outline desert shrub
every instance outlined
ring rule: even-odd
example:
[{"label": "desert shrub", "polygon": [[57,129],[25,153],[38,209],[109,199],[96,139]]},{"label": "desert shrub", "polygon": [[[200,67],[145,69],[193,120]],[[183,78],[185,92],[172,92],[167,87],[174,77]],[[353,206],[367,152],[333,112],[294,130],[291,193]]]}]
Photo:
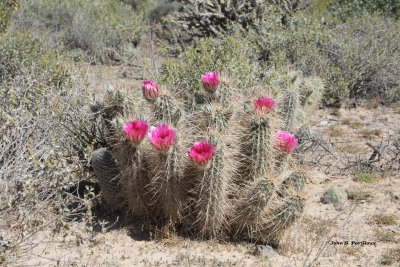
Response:
[{"label": "desert shrub", "polygon": [[400,83],[398,79],[400,72],[400,64],[398,64],[400,57],[398,51],[400,47],[400,37],[398,33],[400,30],[400,23],[392,19],[364,14],[357,17],[349,19],[342,25],[337,25],[335,28],[334,44],[331,49],[332,53],[338,55],[336,61],[331,60],[335,66],[339,67],[342,73],[342,77],[348,82],[350,98],[356,99],[361,98],[372,98],[377,97],[388,103],[395,101],[400,100]]},{"label": "desert shrub", "polygon": [[0,4],[0,33],[4,32],[8,27],[10,24],[11,20],[11,16],[12,12],[16,11],[19,6],[19,0],[3,0]]},{"label": "desert shrub", "polygon": [[79,1],[81,0],[66,1],[58,0],[54,1],[46,0],[23,0],[19,11],[16,15],[15,23],[17,27],[30,30],[38,37],[40,37],[55,49],[77,49],[85,51],[92,60],[110,61],[119,61],[131,57],[135,55],[135,48],[145,27],[144,13],[145,7],[140,10],[135,11],[130,5],[116,1],[111,0]]},{"label": "desert shrub", "polygon": [[[5,33],[0,38],[0,69],[2,74],[0,84],[0,188],[0,234],[8,245],[0,250],[0,264],[5,264],[22,255],[19,249],[27,249],[34,236],[30,235],[45,226],[50,226],[52,230],[60,229],[69,215],[79,209],[85,209],[84,204],[76,202],[76,198],[65,193],[82,179],[87,179],[88,175],[83,169],[88,163],[88,156],[97,145],[97,132],[91,133],[93,119],[86,104],[91,102],[87,80],[73,64],[67,55],[54,53],[46,46],[37,42],[27,33]],[[89,132],[93,137],[88,139],[76,138],[84,132]],[[70,205],[75,201],[75,207]],[[84,145],[82,139],[87,141]]]},{"label": "desert shrub", "polygon": [[260,80],[261,72],[260,68],[255,64],[256,56],[254,49],[250,43],[245,41],[238,35],[234,35],[219,39],[209,38],[202,40],[196,45],[190,47],[184,52],[180,58],[171,58],[166,60],[162,63],[161,74],[161,78],[164,82],[178,86],[182,88],[191,88],[191,90],[200,89],[198,72],[205,72],[213,69],[230,74],[238,84],[247,86],[256,84]]},{"label": "desert shrub", "polygon": [[328,8],[329,13],[336,17],[340,18],[342,20],[346,20],[351,17],[358,15],[366,11],[369,13],[375,13],[380,14],[384,16],[390,16],[396,19],[400,18],[400,2],[396,0],[338,0],[334,1],[330,1]]},{"label": "desert shrub", "polygon": [[269,63],[276,66],[294,65],[296,69],[300,70],[306,75],[317,75],[324,79],[326,87],[323,99],[324,104],[330,106],[338,106],[348,97],[355,99],[379,97],[388,103],[398,100],[399,85],[396,78],[399,72],[399,66],[396,52],[399,46],[398,33],[400,24],[395,20],[367,14],[354,18],[349,19],[344,23],[324,25],[303,15],[299,14],[288,19],[285,25],[280,24],[270,18],[264,19],[254,36],[254,42],[258,43],[261,52]]},{"label": "desert shrub", "polygon": [[[165,19],[179,21],[180,16],[187,16],[198,22],[181,29],[175,24],[167,34],[179,29],[179,35],[173,38],[171,42],[185,43],[179,36],[196,36],[195,44],[207,36],[214,36],[215,41],[208,41],[210,46],[214,43],[225,43],[223,34],[234,32],[239,35],[246,51],[251,50],[248,60],[255,66],[266,66],[270,68],[285,68],[291,66],[300,71],[306,76],[320,76],[325,82],[325,91],[322,101],[323,105],[338,107],[348,98],[357,99],[378,97],[385,103],[390,103],[398,100],[399,86],[397,79],[399,71],[398,54],[399,37],[398,33],[400,24],[397,20],[367,13],[360,13],[356,16],[350,17],[344,22],[336,21],[334,15],[328,23],[321,23],[314,15],[307,12],[288,13],[291,15],[283,15],[275,5],[260,5],[258,12],[263,15],[252,16],[248,18],[250,22],[244,26],[237,20],[231,20],[227,19],[226,26],[208,27],[212,20],[208,21],[205,16],[190,16],[188,12],[180,14],[176,12],[168,15]],[[223,16],[219,15],[220,11],[209,6],[203,7],[200,0],[197,5],[210,10],[204,11],[199,6],[199,11],[192,11],[209,13],[216,18],[215,24],[224,25],[223,21],[219,23],[217,19],[223,20]],[[208,31],[215,30],[222,33],[203,33],[201,27]],[[329,1],[322,1],[321,9],[327,8]],[[229,8],[220,12],[229,12]],[[207,22],[200,23],[203,19]]]}]

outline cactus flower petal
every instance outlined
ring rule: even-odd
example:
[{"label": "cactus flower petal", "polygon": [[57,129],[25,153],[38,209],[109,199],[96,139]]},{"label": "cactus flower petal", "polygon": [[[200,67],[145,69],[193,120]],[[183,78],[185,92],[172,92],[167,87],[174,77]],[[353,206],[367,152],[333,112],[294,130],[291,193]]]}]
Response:
[{"label": "cactus flower petal", "polygon": [[294,148],[295,148],[297,144],[297,140],[294,134],[292,134],[286,131],[278,131],[275,136],[276,140],[277,148],[282,152],[287,153],[291,153]]},{"label": "cactus flower petal", "polygon": [[212,72],[207,72],[202,75],[201,76],[201,80],[203,84],[204,89],[208,92],[212,92],[211,93],[216,91],[218,87],[220,82],[218,78],[218,73],[215,71],[210,71]]},{"label": "cactus flower petal", "polygon": [[148,100],[155,100],[158,96],[159,92],[159,88],[157,84],[154,80],[146,80],[142,82],[142,88],[143,96]]},{"label": "cactus flower petal", "polygon": [[274,100],[272,98],[268,97],[262,97],[258,98],[253,101],[253,105],[255,109],[260,111],[263,113],[267,113],[271,110],[275,108],[276,104]]},{"label": "cactus flower petal", "polygon": [[169,128],[167,124],[160,124],[150,128],[150,130],[148,134],[148,137],[153,146],[158,150],[166,150],[174,143],[176,136],[176,130],[172,129]]},{"label": "cactus flower petal", "polygon": [[214,146],[205,141],[200,141],[202,142],[197,142],[193,144],[188,153],[188,156],[198,165],[206,165],[210,160],[214,152]]},{"label": "cactus flower petal", "polygon": [[127,139],[128,139],[132,141],[137,144],[139,144],[144,138],[146,134],[148,129],[148,125],[146,121],[138,120],[134,121],[129,121],[123,124],[123,131]]}]

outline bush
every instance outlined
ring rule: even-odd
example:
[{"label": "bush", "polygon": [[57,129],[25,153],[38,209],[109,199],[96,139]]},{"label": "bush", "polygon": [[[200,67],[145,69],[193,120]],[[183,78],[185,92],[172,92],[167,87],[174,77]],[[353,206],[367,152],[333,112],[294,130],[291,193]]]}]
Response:
[{"label": "bush", "polygon": [[2,0],[2,1],[0,4],[0,33],[3,33],[8,27],[10,23],[11,19],[11,13],[17,9],[19,5],[19,0]]},{"label": "bush", "polygon": [[399,49],[399,31],[400,23],[391,19],[365,14],[356,18],[351,18],[344,23],[324,25],[301,14],[288,18],[285,26],[267,16],[253,34],[253,39],[258,45],[262,54],[269,64],[278,67],[293,65],[307,75],[318,75],[325,80],[326,88],[323,99],[323,103],[328,106],[338,106],[349,97],[355,99],[380,97],[384,102],[389,103],[398,100],[399,85],[398,78],[400,69],[398,53],[395,52]]},{"label": "bush", "polygon": [[222,39],[207,38],[202,40],[197,44],[187,49],[182,55],[180,59],[171,58],[164,61],[162,65],[161,78],[164,82],[176,85],[182,88],[189,88],[195,90],[200,88],[199,79],[199,73],[203,73],[212,70],[217,70],[220,72],[225,72],[235,78],[235,82],[239,85],[248,86],[258,83],[260,78],[260,70],[257,65],[253,65],[256,60],[254,49],[249,42],[241,40],[238,34],[233,36],[228,36]]},{"label": "bush", "polygon": [[[88,174],[82,168],[88,164],[86,155],[90,154],[97,143],[97,132],[91,132],[93,124],[86,105],[90,100],[90,91],[86,80],[74,66],[67,55],[53,53],[44,45],[39,43],[28,34],[14,32],[0,36],[0,69],[1,73],[0,90],[0,188],[0,223],[2,229],[8,229],[7,238],[8,245],[0,250],[0,265],[21,254],[17,246],[25,246],[33,241],[30,237],[44,225],[57,228],[57,224],[63,224],[65,218],[79,206],[75,199],[64,192]],[[75,138],[82,133],[89,133],[89,139]],[[28,237],[21,240],[20,235]],[[69,204],[75,202],[74,207]],[[73,128],[73,132],[67,130]]]},{"label": "bush", "polygon": [[[222,32],[236,32],[240,39],[239,43],[244,45],[244,52],[237,50],[239,55],[238,65],[242,66],[242,58],[246,58],[248,64],[266,73],[264,66],[268,69],[287,69],[287,66],[293,66],[295,70],[299,70],[306,76],[319,76],[324,80],[325,88],[322,103],[326,106],[338,107],[350,97],[354,100],[378,98],[387,104],[399,100],[399,84],[398,79],[400,66],[398,54],[399,44],[399,33],[400,22],[393,19],[367,13],[358,13],[358,17],[350,17],[344,22],[330,20],[328,24],[320,23],[312,13],[300,12],[285,16],[273,5],[260,6],[262,15],[252,18],[245,31],[243,27],[239,22],[229,21],[229,26],[227,31],[220,27]],[[224,50],[230,51],[230,45],[225,42],[226,38],[216,34],[199,34],[196,38],[200,46],[217,46],[226,43]],[[203,62],[198,55],[207,55],[207,49],[201,48],[187,50],[200,52],[190,52],[197,58],[190,63],[199,66],[199,62]],[[180,35],[193,35],[197,30],[196,23],[189,27],[183,27],[180,31]],[[172,13],[165,19],[172,20],[188,14]],[[205,42],[199,40],[208,35],[219,36]],[[235,68],[234,64],[217,67],[226,69]],[[327,7],[329,0],[321,4],[321,9]],[[218,17],[218,12],[207,11]],[[200,20],[206,18],[191,16]],[[183,72],[183,67],[178,69]],[[191,72],[189,67],[186,71]]]},{"label": "bush", "polygon": [[45,37],[44,41],[48,42],[53,49],[79,49],[85,51],[91,59],[103,61],[119,61],[127,57],[131,57],[135,55],[135,48],[139,41],[140,36],[143,32],[145,28],[144,12],[145,6],[141,10],[135,11],[130,5],[112,0],[102,0],[86,1],[74,0],[70,1],[56,0],[22,0],[20,10],[16,15],[16,26],[25,29],[32,31],[36,36]]},{"label": "bush", "polygon": [[344,21],[354,16],[357,16],[365,11],[372,14],[375,13],[385,16],[390,16],[396,19],[400,18],[400,2],[397,0],[336,0],[331,2],[328,8],[328,12],[334,16],[339,18]]}]

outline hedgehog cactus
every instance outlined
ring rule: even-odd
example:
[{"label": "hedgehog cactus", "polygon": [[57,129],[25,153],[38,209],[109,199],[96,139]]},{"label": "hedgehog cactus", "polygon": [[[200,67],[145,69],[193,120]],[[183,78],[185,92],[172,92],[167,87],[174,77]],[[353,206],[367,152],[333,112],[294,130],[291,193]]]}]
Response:
[{"label": "hedgehog cactus", "polygon": [[[275,242],[303,211],[304,201],[300,196],[306,181],[305,174],[296,171],[290,154],[297,143],[295,136],[289,132],[297,129],[295,117],[300,108],[298,94],[294,86],[288,86],[287,90],[279,91],[278,95],[270,94],[254,99],[250,92],[236,90],[224,77],[219,77],[217,72],[208,72],[199,77],[199,89],[202,82],[203,91],[175,90],[167,90],[152,81],[144,84],[142,90],[145,101],[141,100],[125,109],[114,122],[114,140],[112,148],[119,169],[117,195],[123,199],[128,211],[137,216],[147,216],[159,221],[169,221],[190,229],[195,229],[200,236],[215,238],[230,234],[240,238],[270,242]],[[147,131],[147,123],[141,120],[131,121],[125,119],[145,118],[150,126]],[[104,188],[106,197],[110,200],[110,188]],[[126,122],[122,128],[118,124],[121,120]],[[198,95],[202,95],[202,101],[198,101]]]}]

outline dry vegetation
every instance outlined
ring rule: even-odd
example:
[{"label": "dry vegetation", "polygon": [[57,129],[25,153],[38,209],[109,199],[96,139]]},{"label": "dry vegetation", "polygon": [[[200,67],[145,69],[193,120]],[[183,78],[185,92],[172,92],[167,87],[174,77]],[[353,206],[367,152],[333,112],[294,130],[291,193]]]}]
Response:
[{"label": "dry vegetation", "polygon": [[[305,11],[300,10],[304,1],[257,1],[257,11],[245,17],[249,5],[235,5],[215,14],[222,0],[197,12],[190,1],[146,1],[124,0],[68,1],[4,0],[0,5],[0,265],[9,266],[361,266],[398,266],[400,259],[400,151],[399,64],[399,6],[397,1],[316,1]],[[213,69],[223,72],[247,95],[267,89],[277,92],[292,86],[298,88],[303,108],[296,118],[296,135],[300,143],[295,151],[291,168],[307,172],[305,192],[301,193],[305,210],[295,223],[275,243],[268,242],[277,254],[266,256],[257,247],[254,241],[225,235],[203,240],[190,229],[186,229],[168,220],[155,223],[122,210],[114,212],[108,209],[90,162],[93,151],[102,147],[113,148],[108,136],[107,121],[100,114],[110,107],[119,109],[122,99],[117,96],[109,106],[101,105],[118,91],[130,99],[123,105],[134,106],[124,116],[142,112],[139,97],[140,80],[154,78],[165,88],[172,88],[186,101],[191,94],[185,90],[202,91],[198,78],[200,74]],[[321,198],[330,186],[336,186],[346,191],[348,198],[342,205],[322,204]],[[187,29],[178,35],[170,27]],[[198,12],[214,14],[208,20]],[[168,205],[171,199],[161,199]]]}]

